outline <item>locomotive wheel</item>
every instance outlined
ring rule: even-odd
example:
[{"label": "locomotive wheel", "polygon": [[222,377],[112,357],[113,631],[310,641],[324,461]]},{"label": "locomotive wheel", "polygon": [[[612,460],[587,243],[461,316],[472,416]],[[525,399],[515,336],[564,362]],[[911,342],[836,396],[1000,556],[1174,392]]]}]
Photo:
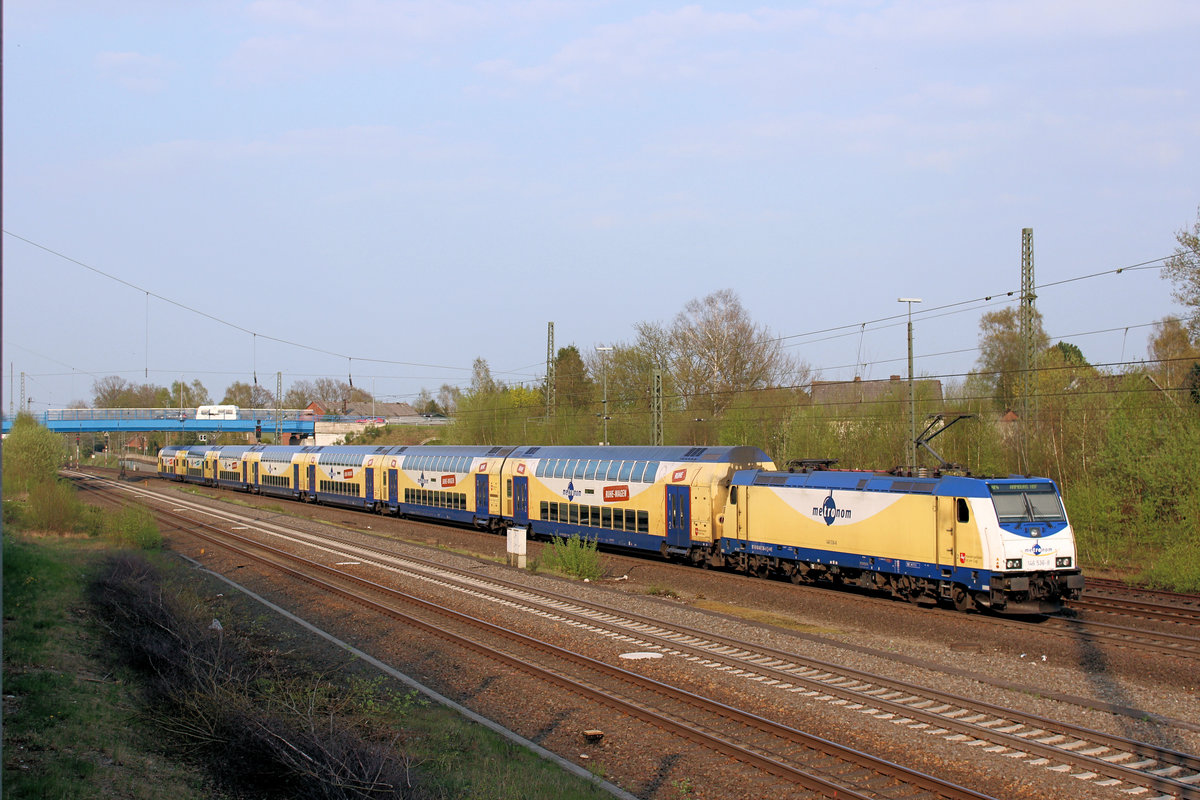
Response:
[{"label": "locomotive wheel", "polygon": [[955,609],[960,612],[964,612],[975,609],[976,605],[974,599],[968,591],[963,587],[959,585],[955,585],[951,593]]},{"label": "locomotive wheel", "polygon": [[907,575],[901,575],[896,582],[896,592],[898,596],[912,604],[918,604],[923,592],[917,581],[914,581],[912,577]]}]

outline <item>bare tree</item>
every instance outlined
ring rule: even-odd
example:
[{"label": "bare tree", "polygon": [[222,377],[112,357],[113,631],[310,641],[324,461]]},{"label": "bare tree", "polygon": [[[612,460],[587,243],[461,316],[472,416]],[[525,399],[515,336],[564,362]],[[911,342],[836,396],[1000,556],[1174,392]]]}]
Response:
[{"label": "bare tree", "polygon": [[458,401],[461,395],[461,391],[458,387],[447,384],[443,384],[439,389],[437,397],[437,401],[444,414],[452,414],[456,409]]},{"label": "bare tree", "polygon": [[[1024,346],[1021,340],[1018,313],[1014,306],[986,313],[980,319],[980,354],[977,364],[978,375],[985,383],[1000,408],[1012,408],[1021,382],[1022,356]],[[1039,353],[1047,348],[1049,341],[1042,327],[1042,317],[1035,309],[1033,317],[1034,339],[1034,352]]]},{"label": "bare tree", "polygon": [[492,393],[501,388],[494,379],[486,359],[479,357],[473,362],[471,388],[471,393],[476,396]]},{"label": "bare tree", "polygon": [[97,380],[93,384],[93,407],[98,408],[113,408],[122,407],[123,396],[127,392],[129,384],[126,380],[113,374]]},{"label": "bare tree", "polygon": [[272,392],[260,385],[236,381],[227,388],[222,403],[236,405],[242,408],[273,408],[275,404],[275,398]]},{"label": "bare tree", "polygon": [[1190,372],[1193,363],[1200,360],[1200,347],[1194,346],[1190,340],[1186,328],[1177,317],[1168,317],[1155,324],[1154,331],[1148,347],[1149,354],[1153,362],[1150,366],[1152,371],[1162,379],[1164,386],[1173,388],[1180,385],[1185,376]]},{"label": "bare tree", "polygon": [[703,397],[706,411],[716,416],[729,406],[736,393],[758,390],[790,383],[803,369],[766,327],[755,324],[733,290],[725,289],[688,302],[672,323],[669,336],[665,340],[655,332],[648,331],[655,346],[667,350],[671,369],[678,391],[687,397],[691,406]]},{"label": "bare tree", "polygon": [[1171,281],[1175,286],[1172,296],[1189,309],[1187,324],[1192,343],[1200,344],[1200,209],[1197,210],[1197,219],[1190,231],[1186,228],[1179,230],[1176,235],[1177,247],[1173,256],[1166,261],[1162,277]]}]

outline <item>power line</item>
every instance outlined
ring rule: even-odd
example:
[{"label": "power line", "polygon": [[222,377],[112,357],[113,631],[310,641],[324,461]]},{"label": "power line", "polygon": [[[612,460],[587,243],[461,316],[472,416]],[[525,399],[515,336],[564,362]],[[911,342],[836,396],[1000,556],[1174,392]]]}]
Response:
[{"label": "power line", "polygon": [[[259,332],[145,288],[39,243],[5,229],[5,234],[36,248],[145,295],[147,300],[151,297],[239,332],[250,335],[255,347],[259,337],[279,344],[348,360],[380,364],[462,372],[470,372],[473,368],[403,361],[351,355]],[[789,348],[826,341],[885,328],[905,318],[906,314],[894,314],[875,319],[846,324],[812,331],[768,338],[752,344],[783,342],[817,336],[822,338],[788,344]],[[1018,301],[1018,289],[1009,289],[974,298],[921,309],[913,315],[928,319],[978,310],[983,304],[998,305]],[[1035,288],[1049,288],[1126,272],[1159,269],[1170,255],[1141,262],[1041,284]],[[166,374],[240,374],[241,369],[226,372],[183,370],[150,370],[147,363],[144,370],[147,377],[150,371]],[[1149,326],[1155,322],[1074,335],[1083,336]],[[541,365],[537,363],[509,371],[493,371],[500,375],[521,375],[524,371]],[[964,349],[938,354],[917,355],[918,360],[971,351]],[[439,379],[432,376],[364,376],[371,377],[417,379]],[[854,367],[889,363],[895,359],[856,363]],[[537,376],[530,376],[524,383],[537,384]],[[824,369],[844,369],[849,365]],[[95,372],[83,371],[92,376]]]}]

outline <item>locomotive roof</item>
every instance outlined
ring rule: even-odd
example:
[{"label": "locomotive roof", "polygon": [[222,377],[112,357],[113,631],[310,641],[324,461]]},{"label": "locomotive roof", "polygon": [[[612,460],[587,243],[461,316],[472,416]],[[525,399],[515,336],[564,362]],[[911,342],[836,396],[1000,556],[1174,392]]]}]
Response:
[{"label": "locomotive roof", "polygon": [[1049,478],[1014,476],[1006,478],[983,478],[945,475],[933,477],[895,476],[884,473],[852,470],[820,470],[793,472],[758,470],[746,470],[737,472],[731,481],[733,485],[775,486],[817,489],[871,491],[968,497],[975,496],[988,496],[990,484],[1054,484]]}]

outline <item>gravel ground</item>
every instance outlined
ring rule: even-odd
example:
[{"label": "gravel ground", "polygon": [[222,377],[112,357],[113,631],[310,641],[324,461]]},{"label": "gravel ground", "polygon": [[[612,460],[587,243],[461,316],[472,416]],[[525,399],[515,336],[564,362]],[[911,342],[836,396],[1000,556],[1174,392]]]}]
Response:
[{"label": "gravel ground", "polygon": [[[678,567],[655,560],[606,556],[607,578],[590,585],[502,567],[504,539],[448,527],[439,527],[222,491],[222,497],[299,512],[404,551],[414,543],[437,544],[451,552],[419,548],[422,558],[438,552],[445,563],[622,608],[636,613],[919,684],[1187,752],[1200,753],[1200,702],[1195,661],[1070,640],[1039,633],[1035,622],[1020,626],[996,625],[983,617],[914,607],[879,598]],[[605,776],[641,798],[760,797],[781,791],[767,779],[747,779],[747,769],[636,725],[610,711],[553,693],[473,657],[448,652],[443,643],[406,631],[399,635],[394,624],[367,622],[355,608],[341,608],[277,578],[265,577],[185,538],[168,537],[171,546],[244,583],[514,731]],[[627,648],[611,640],[454,592],[407,580],[401,588],[422,595],[654,678],[746,708],[808,732],[949,779],[995,797],[1121,797],[1118,791],[983,750],[706,668],[677,657],[632,662],[618,658]],[[1140,710],[1132,715],[1114,714],[1052,699],[1046,695],[1066,695]],[[586,743],[580,733],[589,728],[606,732],[598,743]],[[180,488],[150,480],[147,485],[172,492]],[[319,531],[317,523],[297,522],[297,527]],[[394,573],[374,576],[395,585]],[[768,622],[750,620],[770,614]]]}]

